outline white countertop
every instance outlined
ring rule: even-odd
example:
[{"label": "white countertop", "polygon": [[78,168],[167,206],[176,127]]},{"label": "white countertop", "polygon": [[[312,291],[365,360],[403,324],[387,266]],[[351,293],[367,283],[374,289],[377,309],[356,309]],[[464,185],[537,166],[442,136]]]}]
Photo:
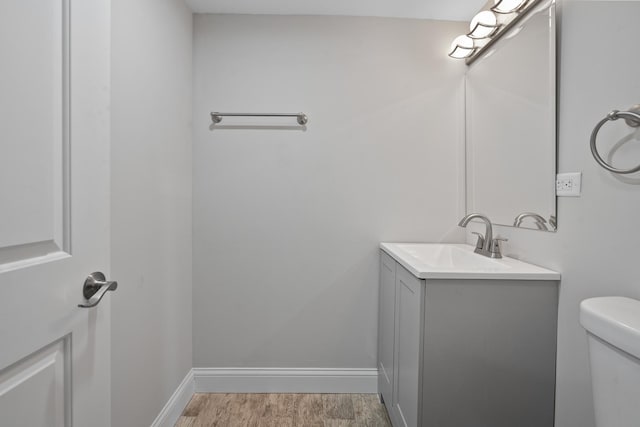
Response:
[{"label": "white countertop", "polygon": [[487,279],[510,280],[560,280],[560,273],[508,257],[493,259],[474,253],[475,246],[463,244],[435,243],[381,243],[380,248],[418,278],[423,279]]}]

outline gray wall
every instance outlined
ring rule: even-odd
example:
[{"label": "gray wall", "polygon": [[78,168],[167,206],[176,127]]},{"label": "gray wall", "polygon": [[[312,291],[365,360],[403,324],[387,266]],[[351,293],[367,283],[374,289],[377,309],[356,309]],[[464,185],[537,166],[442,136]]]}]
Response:
[{"label": "gray wall", "polygon": [[112,0],[112,7],[112,224],[112,276],[121,284],[112,298],[112,422],[114,426],[141,427],[150,425],[192,366],[191,202],[192,152],[191,146],[192,18],[190,10],[179,0]]},{"label": "gray wall", "polygon": [[[462,216],[462,79],[464,65],[445,56],[451,40],[467,28],[464,23],[366,18],[199,15],[195,17],[194,68],[194,364],[198,367],[301,367],[374,368],[376,356],[378,265],[379,241],[434,241],[463,239],[453,220]],[[293,120],[227,120],[210,130],[209,111],[252,112],[304,111],[310,116],[307,130],[300,130]],[[264,124],[283,124],[280,128],[265,129]],[[253,128],[236,125],[256,124]]]},{"label": "gray wall", "polygon": [[[581,198],[558,198],[558,232],[554,234],[500,227],[499,232],[510,239],[506,246],[506,254],[557,270],[563,274],[560,291],[557,370],[556,427],[591,427],[595,425],[593,412],[586,336],[579,324],[579,302],[586,298],[605,295],[621,295],[640,299],[640,287],[638,271],[638,240],[637,221],[640,210],[640,178],[628,183],[599,167],[592,158],[589,149],[589,138],[594,125],[612,109],[624,109],[640,101],[639,57],[637,53],[637,31],[640,14],[640,2],[586,1],[565,1],[562,5],[560,25],[559,124],[559,172],[583,171],[583,193]],[[625,125],[618,122],[603,128],[601,141],[603,153],[608,153],[616,128],[623,130]],[[615,158],[620,166],[630,166],[640,162],[640,153],[637,149],[625,151]]]}]

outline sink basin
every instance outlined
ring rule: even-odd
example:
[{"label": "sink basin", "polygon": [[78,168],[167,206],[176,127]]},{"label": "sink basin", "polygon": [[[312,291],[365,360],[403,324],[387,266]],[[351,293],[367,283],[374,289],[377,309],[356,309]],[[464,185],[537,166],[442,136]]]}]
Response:
[{"label": "sink basin", "polygon": [[398,248],[432,268],[455,269],[510,269],[508,265],[497,260],[481,256],[469,250],[471,246],[464,245],[444,244],[397,244]]},{"label": "sink basin", "polygon": [[430,243],[381,243],[380,247],[383,250],[417,277],[424,279],[475,279],[560,280],[560,274],[544,268],[508,257],[493,259],[474,253],[475,247],[464,244]]}]

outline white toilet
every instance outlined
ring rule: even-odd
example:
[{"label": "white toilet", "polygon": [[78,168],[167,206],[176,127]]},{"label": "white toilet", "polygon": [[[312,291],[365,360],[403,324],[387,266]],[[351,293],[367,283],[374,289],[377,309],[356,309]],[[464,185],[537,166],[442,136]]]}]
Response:
[{"label": "white toilet", "polygon": [[640,427],[640,301],[622,297],[600,297],[584,300],[580,306],[580,322],[587,331],[596,422],[598,427]]}]

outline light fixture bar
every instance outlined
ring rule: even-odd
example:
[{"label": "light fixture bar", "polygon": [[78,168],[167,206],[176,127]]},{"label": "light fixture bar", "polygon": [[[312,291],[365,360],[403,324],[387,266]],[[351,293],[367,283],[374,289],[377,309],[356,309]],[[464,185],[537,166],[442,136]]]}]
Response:
[{"label": "light fixture bar", "polygon": [[[481,54],[489,49],[502,35],[506,33],[521,21],[533,9],[540,4],[547,3],[550,5],[554,4],[556,0],[494,0],[495,6],[488,10],[483,10],[475,15],[470,24],[470,33],[456,37],[451,45],[451,49],[448,55],[453,58],[460,59],[464,59],[467,65],[472,64]],[[512,16],[504,18],[498,19],[494,12],[505,14],[512,14]]]},{"label": "light fixture bar", "polygon": [[477,59],[500,39],[502,35],[506,33],[521,22],[528,14],[528,12],[538,5],[544,2],[551,4],[555,3],[555,0],[530,0],[528,1],[524,1],[522,5],[514,15],[512,19],[506,23],[494,33],[494,36],[486,39],[488,41],[482,46],[477,48],[474,53],[465,59],[466,65],[470,65],[477,60]]}]

